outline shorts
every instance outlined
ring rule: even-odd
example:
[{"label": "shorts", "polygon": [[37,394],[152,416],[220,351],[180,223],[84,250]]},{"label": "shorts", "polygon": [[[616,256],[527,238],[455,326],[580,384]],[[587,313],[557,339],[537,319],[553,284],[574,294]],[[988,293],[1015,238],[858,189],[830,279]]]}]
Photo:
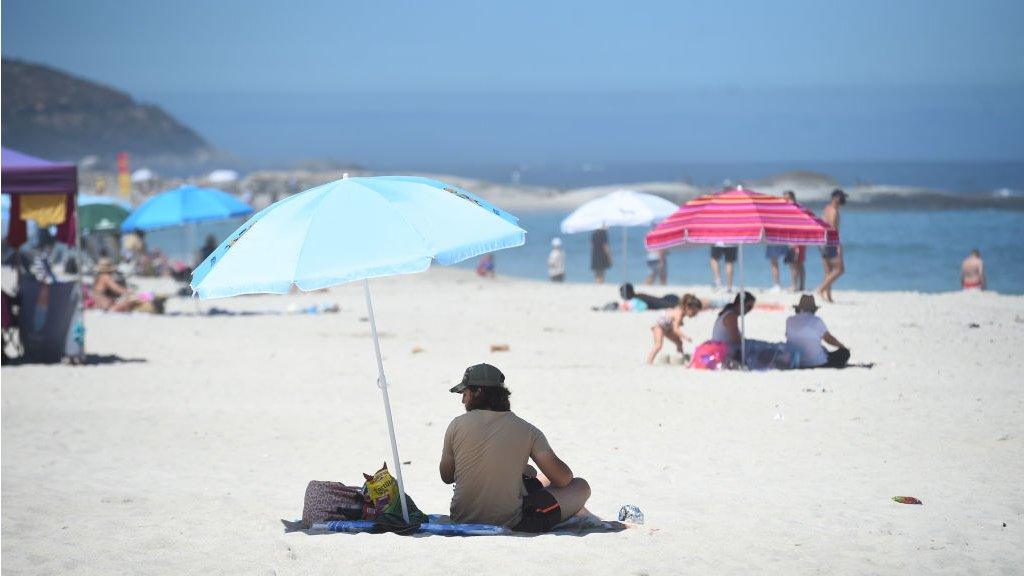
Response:
[{"label": "shorts", "polygon": [[716,260],[724,258],[725,262],[730,263],[736,262],[738,250],[735,246],[728,247],[712,246],[711,249],[711,259]]},{"label": "shorts", "polygon": [[823,258],[827,260],[831,260],[837,258],[839,253],[838,246],[823,246],[819,248],[819,249]]},{"label": "shorts", "polygon": [[522,520],[511,529],[515,531],[537,533],[548,532],[561,522],[561,509],[559,504],[552,494],[544,488],[537,479],[524,476],[523,482],[528,494],[523,498],[522,507]]},{"label": "shorts", "polygon": [[806,250],[806,246],[790,246],[783,260],[786,264],[791,264],[795,263],[799,264],[803,264],[805,260]]},{"label": "shorts", "polygon": [[661,260],[647,260],[646,262],[648,267],[652,273],[656,273],[660,272],[661,268]]},{"label": "shorts", "polygon": [[770,260],[775,260],[785,257],[789,251],[789,247],[785,245],[770,245],[772,244],[766,246],[765,257]]}]

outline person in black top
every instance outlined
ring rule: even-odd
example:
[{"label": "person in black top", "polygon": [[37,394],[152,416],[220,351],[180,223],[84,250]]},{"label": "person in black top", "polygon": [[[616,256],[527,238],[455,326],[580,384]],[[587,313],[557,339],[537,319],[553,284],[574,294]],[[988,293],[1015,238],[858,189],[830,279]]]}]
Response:
[{"label": "person in black top", "polygon": [[604,282],[605,271],[612,266],[610,251],[608,241],[608,235],[606,227],[602,226],[601,228],[594,231],[591,236],[591,268],[594,273],[596,282],[600,284]]}]

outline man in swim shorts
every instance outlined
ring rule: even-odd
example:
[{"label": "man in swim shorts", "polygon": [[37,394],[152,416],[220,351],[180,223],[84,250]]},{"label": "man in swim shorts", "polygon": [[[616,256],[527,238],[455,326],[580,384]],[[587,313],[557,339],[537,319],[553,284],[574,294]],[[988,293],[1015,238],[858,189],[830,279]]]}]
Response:
[{"label": "man in swim shorts", "polygon": [[[816,291],[822,298],[829,303],[833,302],[832,293],[832,285],[845,271],[842,246],[838,244],[834,246],[822,246],[820,250],[822,256],[824,271],[824,279]],[[845,204],[847,197],[846,193],[840,189],[836,189],[832,192],[829,204],[824,209],[822,219],[834,228],[838,233],[840,229],[840,218],[839,207]]]},{"label": "man in swim shorts", "polygon": [[713,275],[715,290],[721,289],[721,281],[719,265],[719,259],[724,259],[727,282],[727,291],[731,294],[733,285],[733,267],[736,260],[738,250],[736,246],[727,246],[722,243],[717,243],[710,248],[710,264]]},{"label": "man in swim shorts", "polygon": [[[442,482],[455,485],[450,510],[452,521],[463,523],[481,523],[505,526],[521,532],[549,532],[555,525],[570,518],[582,509],[590,495],[590,485],[583,479],[574,477],[572,471],[552,450],[545,436],[539,429],[510,411],[509,389],[504,386],[505,377],[495,366],[479,364],[467,368],[460,383],[452,388],[451,392],[461,394],[466,413],[455,418],[446,429],[439,469]],[[539,474],[527,462],[531,458],[540,470]]]}]

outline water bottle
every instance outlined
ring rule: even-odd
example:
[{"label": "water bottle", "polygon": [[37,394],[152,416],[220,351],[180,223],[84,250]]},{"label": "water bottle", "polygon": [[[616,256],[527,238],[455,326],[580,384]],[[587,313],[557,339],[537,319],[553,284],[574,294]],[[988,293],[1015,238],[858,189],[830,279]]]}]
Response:
[{"label": "water bottle", "polygon": [[644,514],[640,508],[634,505],[628,504],[621,507],[618,514],[619,521],[632,523],[635,524],[644,524]]}]

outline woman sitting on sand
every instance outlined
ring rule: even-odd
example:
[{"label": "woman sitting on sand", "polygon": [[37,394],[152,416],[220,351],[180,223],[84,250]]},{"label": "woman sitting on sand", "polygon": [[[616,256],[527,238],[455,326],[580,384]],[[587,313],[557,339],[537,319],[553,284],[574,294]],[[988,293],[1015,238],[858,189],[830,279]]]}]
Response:
[{"label": "woman sitting on sand", "polygon": [[685,317],[695,317],[703,307],[700,299],[692,294],[687,293],[680,298],[677,306],[669,310],[662,311],[659,315],[656,323],[651,329],[654,340],[654,345],[646,360],[651,365],[662,347],[664,338],[667,338],[676,344],[677,351],[683,353],[683,340],[692,342],[691,338],[684,334],[680,329]]},{"label": "woman sitting on sand", "polygon": [[711,340],[725,343],[728,348],[728,354],[730,358],[736,357],[740,352],[741,336],[739,325],[739,320],[742,296],[744,308],[741,314],[745,315],[755,307],[756,299],[749,291],[737,294],[732,303],[725,306],[720,312],[714,324]]},{"label": "woman sitting on sand", "polygon": [[135,302],[134,296],[128,288],[117,281],[114,277],[115,268],[109,258],[100,258],[97,265],[96,273],[92,288],[92,297],[97,308],[104,310],[118,312],[126,312],[131,310]]}]

